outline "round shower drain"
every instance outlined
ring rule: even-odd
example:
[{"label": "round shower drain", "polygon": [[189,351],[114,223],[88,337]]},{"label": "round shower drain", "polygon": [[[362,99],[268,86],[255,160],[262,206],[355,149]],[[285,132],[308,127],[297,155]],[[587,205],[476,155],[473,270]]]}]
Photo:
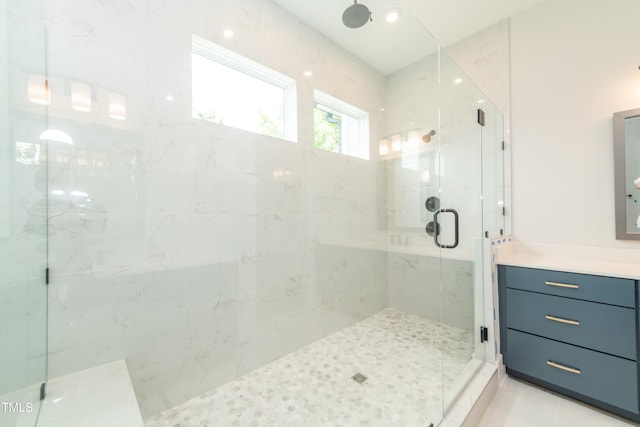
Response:
[{"label": "round shower drain", "polygon": [[358,373],[351,377],[352,379],[360,384],[364,383],[367,379],[367,377],[360,373]]}]

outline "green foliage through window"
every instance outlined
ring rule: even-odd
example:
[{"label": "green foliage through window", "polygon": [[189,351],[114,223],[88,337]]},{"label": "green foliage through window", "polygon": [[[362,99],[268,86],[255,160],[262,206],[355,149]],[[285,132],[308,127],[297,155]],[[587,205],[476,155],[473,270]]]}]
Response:
[{"label": "green foliage through window", "polygon": [[341,120],[340,116],[334,114],[321,109],[316,105],[314,109],[314,145],[318,148],[334,152],[341,152]]}]

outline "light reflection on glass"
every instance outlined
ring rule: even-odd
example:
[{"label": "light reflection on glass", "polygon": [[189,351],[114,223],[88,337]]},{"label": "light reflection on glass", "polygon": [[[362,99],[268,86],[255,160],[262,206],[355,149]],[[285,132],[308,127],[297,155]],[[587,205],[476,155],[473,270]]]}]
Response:
[{"label": "light reflection on glass", "polygon": [[51,95],[50,91],[49,84],[45,76],[38,74],[28,74],[28,99],[32,102],[41,105],[50,105],[51,101]]}]

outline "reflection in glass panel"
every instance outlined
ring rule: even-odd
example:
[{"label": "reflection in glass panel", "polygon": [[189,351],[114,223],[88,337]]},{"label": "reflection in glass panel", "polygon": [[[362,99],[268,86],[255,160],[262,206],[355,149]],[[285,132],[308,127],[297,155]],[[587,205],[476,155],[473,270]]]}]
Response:
[{"label": "reflection in glass panel", "polygon": [[40,409],[40,386],[46,379],[47,290],[44,279],[47,260],[47,221],[46,144],[38,138],[46,124],[46,106],[52,102],[50,87],[45,76],[46,65],[45,34],[42,5],[35,2],[0,2],[0,86],[5,90],[0,98],[0,345],[0,425],[8,427],[21,426],[34,426]]}]

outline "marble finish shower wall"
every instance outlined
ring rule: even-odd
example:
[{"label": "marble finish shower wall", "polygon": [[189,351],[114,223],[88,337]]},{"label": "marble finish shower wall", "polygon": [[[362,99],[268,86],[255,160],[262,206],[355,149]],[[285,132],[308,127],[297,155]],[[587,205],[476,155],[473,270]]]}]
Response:
[{"label": "marble finish shower wall", "polygon": [[[379,177],[375,162],[313,149],[313,89],[319,89],[370,112],[371,140],[376,141],[383,135],[384,78],[266,0],[229,1],[191,0],[180,2],[150,1],[48,0],[49,67],[52,95],[49,126],[69,133],[74,145],[49,142],[49,210],[52,283],[49,290],[50,376],[56,376],[125,357],[145,417],[183,402],[336,330],[375,313],[387,306],[385,253],[365,248],[346,248],[338,242],[371,240],[378,236],[376,185]],[[298,142],[294,143],[191,119],[191,37],[194,32],[297,80]],[[70,109],[70,83],[78,80],[92,89],[92,112],[84,113]],[[108,117],[108,94],[117,93],[126,96],[127,116],[123,122]],[[221,35],[227,27],[237,34],[227,41]],[[306,69],[313,69],[313,78],[302,76]]]},{"label": "marble finish shower wall", "polygon": [[403,254],[390,252],[388,256],[388,277],[389,305],[405,312],[414,314],[469,331],[473,331],[474,321],[474,267],[471,261],[440,258],[436,256]]}]

